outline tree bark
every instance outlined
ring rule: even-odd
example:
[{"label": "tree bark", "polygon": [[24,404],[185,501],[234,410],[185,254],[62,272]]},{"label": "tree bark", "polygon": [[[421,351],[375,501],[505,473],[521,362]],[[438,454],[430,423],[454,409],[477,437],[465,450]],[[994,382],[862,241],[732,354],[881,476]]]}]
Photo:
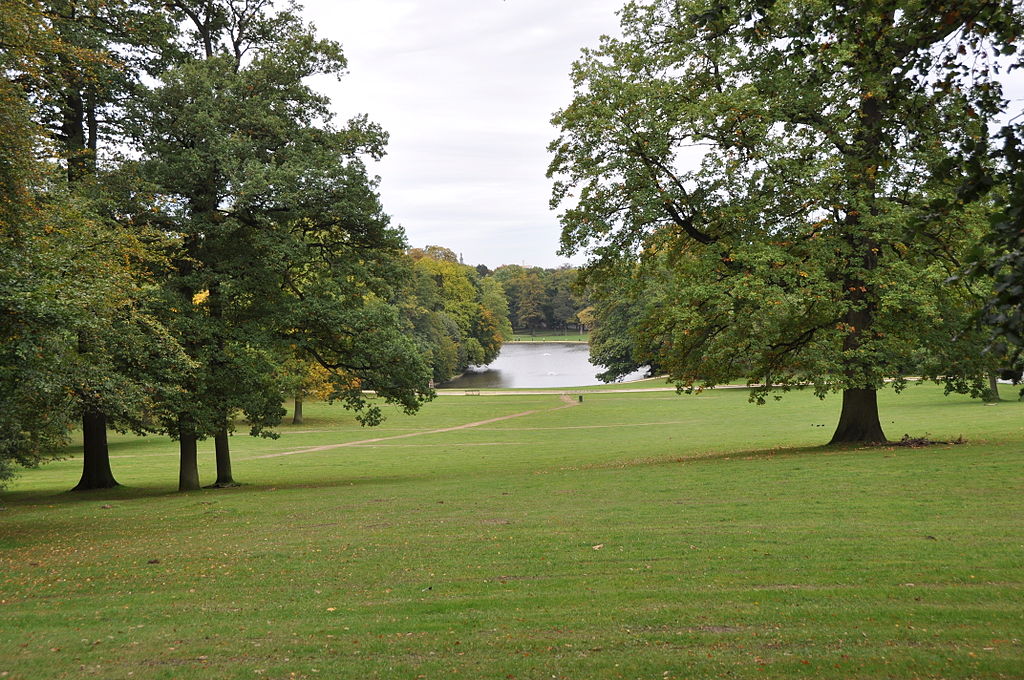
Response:
[{"label": "tree bark", "polygon": [[303,423],[303,402],[302,397],[296,396],[294,400],[294,409],[292,423],[297,425]]},{"label": "tree bark", "polygon": [[[73,490],[86,490],[112,488],[119,485],[112,475],[106,430],[106,415],[90,405],[84,395],[81,399],[83,406],[82,422],[83,444],[83,465],[81,478],[78,484]],[[79,331],[78,338],[79,353],[85,356],[90,350],[91,344],[84,331]]]},{"label": "tree bark", "polygon": [[230,455],[230,450],[229,437],[227,428],[222,428],[215,436],[215,451],[217,474],[217,478],[213,486],[215,488],[225,488],[239,486],[239,484],[233,479]]},{"label": "tree bark", "polygon": [[112,488],[119,486],[112,473],[110,465],[106,433],[106,418],[102,413],[95,411],[88,411],[82,416],[83,428],[83,469],[80,481],[74,488],[75,491]]},{"label": "tree bark", "polygon": [[843,395],[842,409],[839,422],[831,440],[830,444],[858,442],[859,443],[883,443],[887,440],[880,423],[877,404],[877,391],[873,389],[844,389]]},{"label": "tree bark", "polygon": [[191,427],[183,424],[179,429],[179,446],[180,454],[179,477],[179,491],[191,491],[200,489],[197,459],[197,435]]},{"label": "tree bark", "polygon": [[990,373],[988,377],[989,381],[989,392],[986,396],[986,401],[991,402],[997,402],[1001,401],[998,389],[997,375],[994,373]]},{"label": "tree bark", "polygon": [[[235,487],[239,485],[233,480],[230,455],[230,445],[227,425],[230,421],[230,413],[224,412],[222,416],[223,426],[215,433],[215,454],[217,474],[217,478],[212,487],[217,488]],[[215,340],[217,351],[211,363],[211,368],[215,373],[223,370],[223,362],[222,358],[225,347],[225,341],[221,331],[223,315],[223,300],[219,281],[213,280],[208,285],[210,316],[217,324]]]}]

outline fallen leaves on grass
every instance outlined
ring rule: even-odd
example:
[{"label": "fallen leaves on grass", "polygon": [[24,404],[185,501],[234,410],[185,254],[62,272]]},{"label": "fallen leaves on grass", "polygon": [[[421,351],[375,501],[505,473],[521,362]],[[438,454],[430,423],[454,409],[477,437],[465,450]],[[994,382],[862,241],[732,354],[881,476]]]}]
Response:
[{"label": "fallen leaves on grass", "polygon": [[950,441],[934,440],[928,439],[926,435],[922,437],[912,437],[908,434],[904,434],[899,441],[890,443],[891,446],[896,446],[914,448],[918,448],[936,445],[960,445],[966,443],[961,434],[956,440]]}]

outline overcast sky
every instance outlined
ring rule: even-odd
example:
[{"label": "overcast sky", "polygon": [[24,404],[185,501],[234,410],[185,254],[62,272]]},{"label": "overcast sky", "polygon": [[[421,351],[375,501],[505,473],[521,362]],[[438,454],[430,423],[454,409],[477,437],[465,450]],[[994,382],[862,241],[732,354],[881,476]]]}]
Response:
[{"label": "overcast sky", "polygon": [[[320,35],[341,42],[349,60],[349,74],[340,81],[320,78],[314,86],[330,95],[342,120],[363,112],[391,133],[387,158],[370,169],[380,176],[383,207],[406,231],[411,246],[442,245],[462,254],[466,264],[523,264],[552,267],[567,261],[557,255],[559,227],[556,215],[548,207],[550,183],[544,175],[550,158],[545,147],[556,135],[549,118],[571,101],[570,67],[584,46],[597,46],[601,34],[618,34],[617,11],[626,0],[304,0],[305,16],[317,26]],[[1020,111],[1024,81],[1018,71],[1009,89],[1015,115]]]},{"label": "overcast sky", "polygon": [[462,254],[467,264],[523,264],[552,267],[567,260],[557,256],[559,229],[556,215],[548,208],[550,182],[544,177],[549,159],[546,147],[556,134],[549,121],[553,113],[570,102],[569,68],[583,46],[597,46],[599,35],[618,33],[617,12],[623,0],[304,0],[305,16],[315,24],[321,36],[342,42],[349,62],[349,74],[339,81],[320,79],[314,85],[331,96],[342,119],[364,112],[390,132],[387,158],[370,170],[381,176],[381,196],[386,211],[405,228],[411,246],[442,245]]}]

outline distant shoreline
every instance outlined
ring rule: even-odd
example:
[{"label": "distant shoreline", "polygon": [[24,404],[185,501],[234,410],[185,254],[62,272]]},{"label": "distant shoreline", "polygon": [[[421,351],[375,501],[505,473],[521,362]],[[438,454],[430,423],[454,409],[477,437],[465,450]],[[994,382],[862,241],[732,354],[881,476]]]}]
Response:
[{"label": "distant shoreline", "polygon": [[579,340],[545,339],[538,339],[536,340],[510,340],[502,344],[589,344],[589,340]]}]

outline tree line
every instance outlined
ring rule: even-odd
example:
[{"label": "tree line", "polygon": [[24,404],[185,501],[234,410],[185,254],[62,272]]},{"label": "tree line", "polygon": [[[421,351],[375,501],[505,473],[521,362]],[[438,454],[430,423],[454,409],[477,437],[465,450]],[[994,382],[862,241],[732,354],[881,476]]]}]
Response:
[{"label": "tree line", "polygon": [[252,436],[273,436],[286,400],[310,394],[340,401],[368,426],[381,421],[381,400],[412,412],[432,396],[431,381],[447,379],[469,364],[491,361],[509,330],[501,287],[438,252],[409,250],[402,230],[389,222],[365,163],[383,155],[388,134],[364,116],[340,122],[331,115],[330,101],[307,84],[313,75],[343,76],[347,65],[339,43],[319,38],[292,3],[281,9],[269,0],[0,0],[0,314],[0,484],[20,465],[35,465],[66,443],[72,430],[80,427],[85,442],[80,490],[115,486],[107,444],[107,429],[167,435],[179,443],[179,490],[200,488],[197,441],[215,440],[217,486],[233,485],[229,436],[240,416]]},{"label": "tree line", "polygon": [[502,265],[491,271],[478,265],[477,269],[500,283],[506,295],[510,321],[515,330],[534,331],[543,329],[554,330],[586,330],[593,321],[590,315],[590,299],[587,291],[577,284],[578,269],[567,265],[556,268],[531,267],[516,265]]}]

